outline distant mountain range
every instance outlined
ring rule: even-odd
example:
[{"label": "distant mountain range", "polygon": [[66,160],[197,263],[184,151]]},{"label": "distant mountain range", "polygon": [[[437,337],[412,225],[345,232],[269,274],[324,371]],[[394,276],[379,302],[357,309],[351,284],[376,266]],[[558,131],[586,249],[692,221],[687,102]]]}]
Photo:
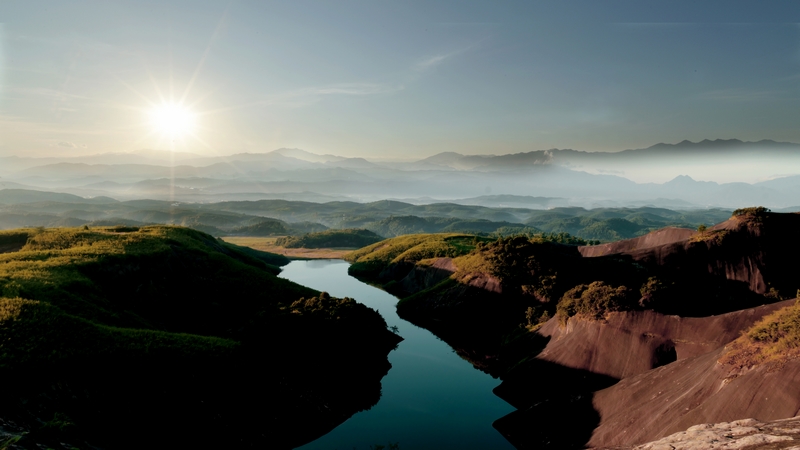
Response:
[{"label": "distant mountain range", "polygon": [[365,201],[393,198],[415,203],[430,203],[445,200],[486,206],[499,205],[541,208],[571,205],[588,206],[659,206],[684,208],[721,207],[729,208],[757,204],[775,208],[786,208],[800,204],[800,144],[767,140],[748,142],[733,139],[654,145],[648,148],[609,153],[556,149],[497,155],[467,155],[449,151],[413,162],[392,162],[316,154],[304,150],[283,148],[264,153],[242,153],[224,156],[203,156],[194,154],[145,151],[56,158],[0,157],[0,188],[56,191],[84,197],[108,197],[120,200],[147,198],[188,202],[282,198],[312,201],[346,199]]}]

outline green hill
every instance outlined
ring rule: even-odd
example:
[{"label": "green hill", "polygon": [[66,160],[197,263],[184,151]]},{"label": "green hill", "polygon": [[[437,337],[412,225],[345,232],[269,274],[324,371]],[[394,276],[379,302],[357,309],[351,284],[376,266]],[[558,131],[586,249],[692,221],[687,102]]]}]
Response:
[{"label": "green hill", "polygon": [[117,203],[117,200],[107,197],[102,197],[86,198],[70,194],[20,189],[0,189],[0,204],[18,204],[48,202],[74,203],[103,204]]},{"label": "green hill", "polygon": [[[113,448],[203,446],[292,448],[320,436],[357,411],[370,407],[380,395],[380,379],[387,369],[386,355],[399,341],[376,312],[350,299],[336,299],[275,276],[286,258],[228,244],[198,231],[179,227],[153,226],[85,229],[24,229],[0,233],[0,375],[11,388],[0,394],[0,421],[15,423],[15,444],[25,448],[41,445],[57,447],[62,441],[79,448],[93,446]],[[322,379],[314,375],[335,364],[340,369]]]},{"label": "green hill", "polygon": [[275,244],[281,246],[288,248],[361,248],[383,240],[384,238],[368,230],[360,229],[346,229],[342,230],[331,230],[313,233],[308,233],[301,236],[297,236],[283,237],[276,240]]}]

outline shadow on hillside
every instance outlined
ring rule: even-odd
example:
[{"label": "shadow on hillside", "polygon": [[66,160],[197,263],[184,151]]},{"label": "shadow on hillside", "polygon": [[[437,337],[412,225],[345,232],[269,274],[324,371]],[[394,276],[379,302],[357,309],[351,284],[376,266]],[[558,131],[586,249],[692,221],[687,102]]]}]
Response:
[{"label": "shadow on hillside", "polygon": [[[14,424],[8,435],[20,437],[14,448],[115,448],[124,449],[147,448],[262,448],[289,449],[299,447],[328,433],[357,412],[370,409],[381,397],[381,379],[388,369],[388,363],[377,369],[369,364],[356,368],[348,367],[332,372],[329,367],[317,366],[313,375],[285,368],[293,363],[307,367],[300,359],[307,355],[298,355],[295,361],[264,362],[254,357],[249,362],[240,360],[199,360],[195,362],[158,360],[132,362],[103,360],[85,361],[86,365],[65,367],[46,373],[2,373],[3,379],[15,387],[0,394],[0,426],[6,423]],[[324,370],[325,383],[315,381]]]},{"label": "shadow on hillside", "polygon": [[581,449],[589,440],[593,431],[600,424],[600,417],[592,403],[592,392],[614,385],[617,379],[583,370],[578,370],[535,358],[545,347],[551,338],[519,328],[509,333],[507,324],[482,322],[474,318],[470,320],[462,316],[456,325],[440,320],[422,320],[403,317],[419,326],[426,328],[453,348],[459,356],[469,362],[477,369],[504,381],[492,391],[499,397],[518,409],[508,415],[497,420],[493,425],[511,444],[520,449]]},{"label": "shadow on hillside", "polygon": [[586,371],[567,367],[547,361],[536,359],[531,359],[512,370],[493,391],[496,395],[514,406],[517,410],[495,421],[493,425],[510,443],[519,449],[580,449],[590,440],[593,430],[600,424],[600,416],[592,404],[593,392],[610,386],[619,381],[615,378]]}]

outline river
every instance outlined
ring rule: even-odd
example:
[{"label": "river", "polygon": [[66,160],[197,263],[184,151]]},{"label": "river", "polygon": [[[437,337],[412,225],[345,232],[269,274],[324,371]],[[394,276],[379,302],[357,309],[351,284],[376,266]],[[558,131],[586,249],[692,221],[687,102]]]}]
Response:
[{"label": "river", "polygon": [[302,447],[303,450],[367,450],[372,446],[398,442],[400,450],[453,449],[514,449],[491,425],[493,421],[511,412],[513,408],[491,392],[500,382],[484,373],[473,368],[471,364],[461,358],[445,343],[429,332],[398,317],[395,307],[397,298],[381,290],[363,283],[347,274],[349,263],[341,260],[292,261],[279,276],[337,297],[350,297],[380,312],[390,326],[397,326],[404,341],[388,355],[392,368],[382,381],[382,395],[378,404],[368,411],[358,413],[323,437]]}]

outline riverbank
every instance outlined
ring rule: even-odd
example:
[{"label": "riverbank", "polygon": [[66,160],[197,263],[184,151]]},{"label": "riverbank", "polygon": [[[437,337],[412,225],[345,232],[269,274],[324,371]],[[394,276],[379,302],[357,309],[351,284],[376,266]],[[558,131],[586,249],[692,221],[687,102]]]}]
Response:
[{"label": "riverbank", "polygon": [[347,274],[349,263],[339,260],[315,260],[311,261],[293,261],[285,267],[280,277],[341,297],[351,297],[380,313],[390,327],[396,327],[403,340],[388,357],[392,367],[382,381],[380,401],[368,411],[358,413],[326,435],[302,447],[303,450],[353,449],[368,449],[372,446],[398,443],[401,449],[437,450],[444,448],[456,448],[464,450],[493,449],[514,449],[492,426],[493,422],[513,411],[512,407],[491,392],[500,382],[488,375],[474,369],[471,364],[458,356],[451,347],[428,331],[398,317],[396,311],[397,298],[384,291],[361,282]]}]

